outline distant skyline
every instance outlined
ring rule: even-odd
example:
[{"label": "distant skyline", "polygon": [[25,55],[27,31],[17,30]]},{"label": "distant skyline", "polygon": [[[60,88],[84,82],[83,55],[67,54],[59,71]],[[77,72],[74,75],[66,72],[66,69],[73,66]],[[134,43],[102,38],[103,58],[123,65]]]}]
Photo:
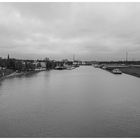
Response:
[{"label": "distant skyline", "polygon": [[140,3],[73,3],[66,3],[62,2],[56,3],[2,3],[1,1],[0,6],[0,57],[7,57],[8,53],[12,57],[26,59],[42,59],[46,57],[53,59],[73,59],[73,55],[75,55],[75,59],[84,60],[125,60],[126,50],[128,51],[128,60],[140,60]]}]

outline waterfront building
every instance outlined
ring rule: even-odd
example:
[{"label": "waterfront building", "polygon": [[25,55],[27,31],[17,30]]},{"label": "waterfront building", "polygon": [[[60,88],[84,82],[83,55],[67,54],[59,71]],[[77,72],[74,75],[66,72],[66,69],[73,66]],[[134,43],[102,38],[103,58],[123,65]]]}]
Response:
[{"label": "waterfront building", "polygon": [[46,68],[46,63],[44,62],[40,62],[42,68]]}]

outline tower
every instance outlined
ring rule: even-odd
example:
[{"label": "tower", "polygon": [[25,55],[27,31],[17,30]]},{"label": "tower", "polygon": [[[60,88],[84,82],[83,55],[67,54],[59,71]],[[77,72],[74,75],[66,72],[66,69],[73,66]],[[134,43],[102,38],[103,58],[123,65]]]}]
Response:
[{"label": "tower", "polygon": [[7,60],[7,65],[6,63],[7,68],[10,68],[10,58],[8,53]]},{"label": "tower", "polygon": [[8,55],[7,59],[9,60],[10,59],[9,54]]}]

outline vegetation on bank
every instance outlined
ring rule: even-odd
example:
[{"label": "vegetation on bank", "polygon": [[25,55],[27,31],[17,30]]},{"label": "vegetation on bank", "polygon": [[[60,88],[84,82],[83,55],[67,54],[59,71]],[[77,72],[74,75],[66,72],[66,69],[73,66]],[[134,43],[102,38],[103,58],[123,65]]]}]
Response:
[{"label": "vegetation on bank", "polygon": [[11,74],[15,71],[14,70],[10,69],[1,69],[0,72],[0,77],[6,76]]},{"label": "vegetation on bank", "polygon": [[107,66],[106,70],[110,70],[109,71],[115,68],[119,68],[123,73],[129,74],[135,76],[140,77],[140,61],[97,61],[99,62],[95,61],[69,61],[66,59],[65,59],[61,61],[50,60],[49,58],[45,58],[44,60],[25,60],[10,58],[8,54],[8,56],[7,59],[0,58],[0,79],[4,77],[13,76],[11,77],[18,75],[23,75],[27,73],[31,73],[40,71],[44,70],[48,70],[55,69],[58,67],[58,69],[61,67],[66,67],[69,69],[73,68],[71,67],[76,67],[80,65],[90,65],[95,64],[99,65],[97,66],[104,69],[105,67],[103,66]]},{"label": "vegetation on bank", "polygon": [[39,71],[52,69],[54,63],[52,62],[50,62],[52,61],[48,59],[42,60],[22,60],[11,58],[9,58],[9,54],[7,59],[4,59],[0,58],[0,78],[3,78],[8,76],[12,76],[19,75],[31,72],[35,72]]},{"label": "vegetation on bank", "polygon": [[100,65],[104,64],[102,65],[106,64],[109,65],[118,64],[123,65],[121,64],[126,65],[140,65],[140,61],[100,61],[96,62],[93,62],[98,64]]},{"label": "vegetation on bank", "polygon": [[140,77],[140,67],[137,67],[132,66],[128,67],[124,68],[126,67],[122,68],[119,69],[123,72],[123,73],[128,74],[133,76]]},{"label": "vegetation on bank", "polygon": [[[10,59],[9,54],[7,58],[7,59],[0,58],[0,78],[6,77],[8,76],[12,76],[24,74],[29,73],[38,72],[44,70],[48,70],[55,69],[57,66],[62,67],[67,66],[65,65],[69,66],[72,66],[73,64],[73,62],[72,61],[68,61],[67,59],[60,61],[51,60],[48,58],[43,59],[45,60],[23,60],[11,58]],[[76,63],[77,65],[77,62]]]}]

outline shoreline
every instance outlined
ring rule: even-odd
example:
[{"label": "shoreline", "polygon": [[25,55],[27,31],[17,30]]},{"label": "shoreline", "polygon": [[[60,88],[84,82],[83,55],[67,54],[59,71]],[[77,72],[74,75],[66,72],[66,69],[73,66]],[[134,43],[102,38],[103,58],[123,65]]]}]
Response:
[{"label": "shoreline", "polygon": [[121,72],[129,75],[134,76],[138,78],[140,78],[140,66],[131,66],[133,65],[125,66],[121,66],[117,65],[119,66],[109,66],[106,68],[101,68],[112,73],[112,70],[115,69],[120,69]]},{"label": "shoreline", "polygon": [[44,70],[35,70],[37,71],[33,71],[21,72],[14,72],[8,75],[0,77],[0,81],[4,80],[8,78],[12,78],[20,76],[23,76],[28,74],[37,73],[42,71],[46,71]]}]

